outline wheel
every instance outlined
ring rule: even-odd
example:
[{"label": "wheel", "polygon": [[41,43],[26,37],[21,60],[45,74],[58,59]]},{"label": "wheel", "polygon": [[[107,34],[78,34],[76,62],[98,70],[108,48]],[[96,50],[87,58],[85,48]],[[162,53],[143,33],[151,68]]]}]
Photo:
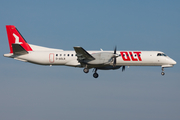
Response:
[{"label": "wheel", "polygon": [[94,73],[93,76],[94,78],[98,78],[99,75],[96,73]]},{"label": "wheel", "polygon": [[85,68],[83,69],[84,73],[88,73],[89,71],[89,69]]},{"label": "wheel", "polygon": [[161,72],[161,75],[164,76],[166,74],[163,72]]}]

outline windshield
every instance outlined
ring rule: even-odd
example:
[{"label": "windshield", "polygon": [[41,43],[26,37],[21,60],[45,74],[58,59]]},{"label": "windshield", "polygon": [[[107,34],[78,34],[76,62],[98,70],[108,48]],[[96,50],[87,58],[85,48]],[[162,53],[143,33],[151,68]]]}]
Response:
[{"label": "windshield", "polygon": [[166,54],[162,53],[157,53],[157,56],[168,56]]}]

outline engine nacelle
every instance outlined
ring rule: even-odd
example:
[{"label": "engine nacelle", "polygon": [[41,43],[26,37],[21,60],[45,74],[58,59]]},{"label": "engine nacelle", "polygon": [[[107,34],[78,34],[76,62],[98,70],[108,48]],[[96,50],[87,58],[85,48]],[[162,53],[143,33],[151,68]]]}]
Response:
[{"label": "engine nacelle", "polygon": [[103,52],[99,53],[92,54],[92,56],[96,59],[94,60],[86,62],[89,64],[95,64],[93,65],[98,64],[110,64],[111,61],[113,56],[114,56],[114,54],[109,52]]},{"label": "engine nacelle", "polygon": [[116,67],[110,66],[104,66],[106,67],[101,67],[96,69],[107,70],[113,70],[118,69],[122,66],[114,66]]}]

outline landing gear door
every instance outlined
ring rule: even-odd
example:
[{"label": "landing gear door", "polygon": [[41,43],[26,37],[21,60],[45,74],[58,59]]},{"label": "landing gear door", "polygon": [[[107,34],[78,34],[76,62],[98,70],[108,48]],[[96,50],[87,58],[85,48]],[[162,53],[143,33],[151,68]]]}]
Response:
[{"label": "landing gear door", "polygon": [[50,63],[54,63],[54,53],[50,53],[49,56],[49,61]]}]

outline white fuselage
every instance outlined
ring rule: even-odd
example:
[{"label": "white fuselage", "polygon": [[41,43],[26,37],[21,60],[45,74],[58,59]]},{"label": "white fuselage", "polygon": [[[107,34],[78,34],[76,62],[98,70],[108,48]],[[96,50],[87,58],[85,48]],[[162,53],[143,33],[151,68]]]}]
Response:
[{"label": "white fuselage", "polygon": [[[15,59],[27,62],[29,62],[42,65],[63,65],[75,67],[82,67],[80,63],[78,62],[77,57],[75,51],[68,51],[56,50],[51,52],[49,51],[43,51],[45,52],[39,51],[30,51],[29,54],[21,55],[6,54],[3,56],[10,57],[15,58]],[[157,56],[158,53],[163,53],[159,51],[138,51],[139,52],[140,52],[138,57],[137,54],[133,54],[137,52],[137,51],[117,51],[117,56],[118,54],[116,66],[157,66],[172,67],[172,66],[177,63],[174,60],[167,56]],[[113,51],[88,51],[88,53],[93,55],[94,54],[96,53],[111,52],[113,53]],[[103,56],[102,59],[103,61]],[[91,65],[90,63],[89,65]]]}]

